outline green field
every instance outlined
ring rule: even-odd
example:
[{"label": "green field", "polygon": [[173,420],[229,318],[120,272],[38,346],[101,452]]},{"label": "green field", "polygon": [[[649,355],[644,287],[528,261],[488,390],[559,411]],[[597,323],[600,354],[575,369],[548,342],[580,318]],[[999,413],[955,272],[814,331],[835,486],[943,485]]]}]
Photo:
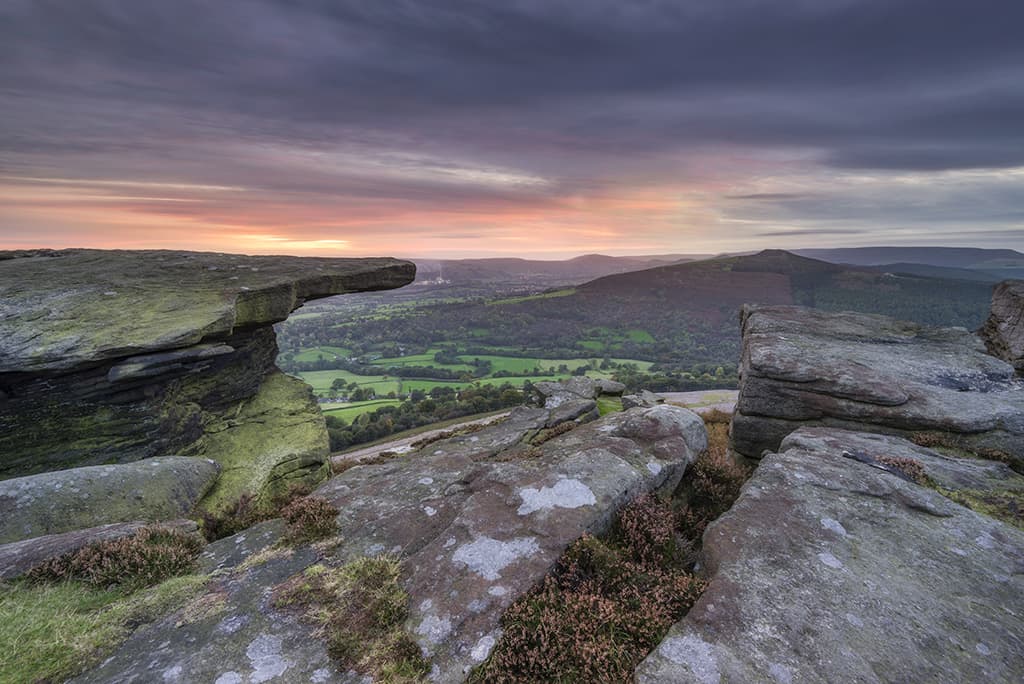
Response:
[{"label": "green field", "polygon": [[418,380],[420,379],[404,379],[402,382],[402,391],[406,393],[418,390],[428,392],[435,387],[449,387],[457,391],[465,387],[471,386],[473,382],[451,381],[428,379]]},{"label": "green field", "polygon": [[[401,395],[417,390],[428,392],[435,387],[448,387],[457,391],[475,384],[497,386],[507,383],[519,388],[525,381],[535,382],[568,378],[574,369],[587,365],[588,359],[547,359],[536,357],[523,358],[496,354],[462,354],[457,357],[468,363],[458,364],[437,364],[433,359],[437,350],[431,349],[426,352],[419,354],[377,359],[371,364],[378,366],[418,366],[444,368],[455,371],[470,371],[475,368],[468,362],[474,359],[490,361],[492,372],[504,372],[514,374],[506,377],[486,377],[465,381],[423,378],[406,379],[385,375],[360,375],[344,370],[303,371],[294,374],[311,386],[317,396],[332,396],[331,386],[336,379],[341,379],[347,384],[355,382],[360,388],[373,388],[379,401],[391,392]],[[615,363],[633,363],[641,372],[649,369],[653,362],[616,358],[610,360]],[[556,369],[564,364],[570,371],[543,376],[528,375],[536,369]],[[302,354],[347,351],[340,347],[323,346],[314,349],[304,350]],[[610,378],[614,370],[588,370],[586,376],[594,378]]]},{"label": "green field", "polygon": [[348,358],[352,355],[352,351],[346,348],[333,346],[321,346],[303,350],[295,354],[294,360],[298,362],[316,362],[321,356],[325,359],[332,359],[336,357]]},{"label": "green field", "polygon": [[327,405],[334,408],[323,408],[323,414],[333,416],[342,419],[349,423],[361,414],[371,412],[377,409],[387,406],[399,406],[402,402],[398,400],[390,400],[386,399],[344,404]]},{"label": "green field", "polygon": [[495,300],[487,302],[487,306],[503,305],[520,303],[533,300],[548,299],[570,296],[576,293],[576,288],[569,288],[545,293]]},{"label": "green field", "polygon": [[571,370],[580,366],[587,365],[588,359],[544,359],[533,357],[523,358],[498,355],[473,355],[463,354],[458,357],[465,361],[476,359],[483,361],[490,361],[492,365],[492,372],[504,371],[514,373],[526,373],[531,371],[535,368],[545,369],[550,368],[556,368],[560,365],[565,364]]},{"label": "green field", "polygon": [[378,396],[385,395],[392,391],[399,392],[398,380],[389,376],[369,376],[359,375],[343,370],[325,370],[321,371],[305,371],[294,374],[311,386],[316,394],[326,396],[330,394],[330,387],[336,378],[341,378],[347,383],[355,382],[361,387],[367,388],[372,387]]},{"label": "green field", "polygon": [[389,357],[377,359],[371,362],[374,365],[386,367],[405,367],[410,366],[443,368],[455,372],[470,372],[475,368],[467,363],[453,364],[448,364],[438,363],[434,361],[434,354],[442,350],[436,349],[431,349],[424,353],[397,357]]}]

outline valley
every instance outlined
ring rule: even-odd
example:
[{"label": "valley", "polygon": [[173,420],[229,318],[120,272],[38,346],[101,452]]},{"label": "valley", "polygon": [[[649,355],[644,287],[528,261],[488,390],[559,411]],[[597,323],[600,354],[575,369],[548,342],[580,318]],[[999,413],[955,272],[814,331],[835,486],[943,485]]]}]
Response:
[{"label": "valley", "polygon": [[[494,403],[504,390],[521,391],[538,380],[562,380],[575,375],[618,380],[631,389],[676,392],[736,388],[740,337],[736,311],[745,303],[812,306],[829,312],[846,310],[887,315],[930,325],[978,328],[991,294],[991,276],[983,269],[971,269],[973,258],[983,265],[1010,263],[1003,252],[932,249],[917,254],[922,261],[878,266],[839,264],[777,250],[702,259],[680,255],[638,258],[589,256],[558,263],[503,259],[438,262],[422,265],[414,284],[392,292],[359,294],[317,301],[277,325],[281,368],[310,384],[336,431],[362,432],[356,423],[394,424],[403,402],[426,399],[451,402],[450,412],[426,414],[441,420],[470,415],[473,407],[457,405],[462,391],[494,389],[484,401],[490,410],[505,407]],[[364,441],[358,437],[334,442],[337,449]],[[382,438],[381,430],[370,429],[365,438]],[[893,256],[915,258],[903,249]],[[403,429],[422,423],[401,421]],[[849,253],[836,249],[838,259]]]}]

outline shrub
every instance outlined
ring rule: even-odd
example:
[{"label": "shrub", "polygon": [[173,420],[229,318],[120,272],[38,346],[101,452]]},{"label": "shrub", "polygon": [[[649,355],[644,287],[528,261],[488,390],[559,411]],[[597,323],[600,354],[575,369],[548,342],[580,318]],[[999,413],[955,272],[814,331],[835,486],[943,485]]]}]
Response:
[{"label": "shrub", "polygon": [[345,666],[373,676],[381,681],[396,683],[422,681],[429,670],[418,646],[401,626],[408,616],[408,595],[400,585],[400,561],[394,556],[384,555],[372,558],[363,557],[338,568],[314,565],[290,579],[275,590],[274,604],[279,608],[298,607],[303,608],[305,618],[318,624],[326,638],[329,654]]},{"label": "shrub", "polygon": [[699,456],[684,476],[680,489],[684,494],[685,504],[678,510],[679,526],[683,534],[694,543],[699,541],[709,523],[731,508],[750,472],[747,468],[735,462],[729,454],[727,425],[720,423],[708,424],[709,448]]},{"label": "shrub", "polygon": [[911,458],[887,456],[875,456],[875,461],[890,470],[899,473],[907,479],[921,485],[927,485],[931,482],[920,462]]},{"label": "shrub", "polygon": [[626,508],[607,541],[586,535],[571,547],[541,584],[511,606],[502,619],[503,635],[487,662],[470,675],[473,682],[596,681],[629,681],[637,664],[660,640],[670,625],[682,617],[703,591],[704,582],[686,572],[687,555],[674,547],[672,507],[653,496],[644,496]]},{"label": "shrub", "polygon": [[120,586],[128,590],[154,585],[167,578],[187,573],[194,569],[196,559],[204,544],[196,535],[165,527],[153,526],[143,528],[133,535],[117,539],[95,542],[75,551],[47,561],[31,569],[28,574],[29,580],[38,583],[75,580],[97,587]]},{"label": "shrub", "polygon": [[623,510],[613,530],[613,534],[620,547],[635,562],[643,565],[663,567],[691,563],[693,559],[692,546],[689,541],[681,538],[677,530],[677,517],[673,506],[653,495],[646,495],[639,498]]},{"label": "shrub", "polygon": [[338,509],[323,497],[307,496],[295,500],[281,510],[281,514],[288,523],[288,541],[294,545],[315,541],[329,537],[336,533]]}]

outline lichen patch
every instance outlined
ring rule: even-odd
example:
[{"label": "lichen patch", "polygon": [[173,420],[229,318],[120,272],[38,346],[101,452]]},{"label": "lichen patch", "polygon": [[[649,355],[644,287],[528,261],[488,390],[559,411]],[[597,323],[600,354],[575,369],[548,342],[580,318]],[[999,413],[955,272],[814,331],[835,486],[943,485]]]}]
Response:
[{"label": "lichen patch", "polygon": [[580,480],[572,478],[559,480],[553,487],[529,488],[520,489],[518,493],[523,502],[516,512],[521,516],[528,515],[537,511],[564,508],[572,509],[595,504],[596,498],[592,490]]},{"label": "lichen patch", "polygon": [[499,579],[502,570],[522,558],[531,556],[539,551],[536,540],[531,537],[521,537],[506,541],[502,541],[488,537],[481,537],[457,548],[452,557],[453,561],[464,564],[471,570],[485,579],[492,581]]}]

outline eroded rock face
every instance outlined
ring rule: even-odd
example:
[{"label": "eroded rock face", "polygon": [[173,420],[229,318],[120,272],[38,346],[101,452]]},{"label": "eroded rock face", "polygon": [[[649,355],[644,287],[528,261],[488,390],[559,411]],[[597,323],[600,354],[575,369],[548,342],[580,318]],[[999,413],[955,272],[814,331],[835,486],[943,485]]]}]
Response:
[{"label": "eroded rock face", "polygon": [[0,544],[114,523],[137,521],[155,522],[189,517],[198,502],[212,487],[221,469],[213,460],[181,457],[165,457],[144,460],[129,464],[84,467],[0,481]]},{"label": "eroded rock face", "polygon": [[802,429],[787,437],[780,453],[765,457],[731,510],[710,526],[703,537],[709,586],[696,605],[637,670],[637,682],[888,682],[911,681],[958,682],[1018,682],[1024,672],[1024,613],[1020,599],[1024,588],[1024,531],[957,505],[937,492],[851,458],[861,453],[914,459],[945,486],[980,486],[1001,476],[1018,491],[1024,479],[1014,473],[993,471],[999,464],[943,457],[898,438],[823,429]]},{"label": "eroded rock face", "polygon": [[[338,543],[320,560],[332,566],[362,556],[391,552],[403,557],[411,614],[406,626],[432,661],[434,682],[461,682],[470,668],[486,659],[500,634],[499,621],[503,610],[545,575],[568,546],[583,533],[606,530],[618,508],[641,493],[662,487],[674,488],[686,468],[708,443],[703,424],[697,415],[679,407],[663,406],[612,414],[550,439],[541,439],[555,409],[521,408],[503,423],[434,443],[385,463],[353,467],[316,490],[340,509]],[[275,608],[269,598],[272,586],[317,561],[317,555],[303,551],[246,568],[243,557],[268,545],[281,531],[270,523],[213,544],[203,559],[204,567],[238,568],[216,587],[225,607],[218,614],[180,626],[180,614],[137,632],[110,660],[78,681],[158,682],[170,670],[183,681],[215,681],[234,672],[239,681],[254,681],[253,644],[271,644],[279,682],[360,681],[357,675],[337,670],[310,626]]]},{"label": "eroded rock face", "polygon": [[1024,374],[1024,281],[1018,280],[1000,282],[994,290],[990,315],[979,332],[990,353],[1006,361],[1014,366],[1019,374]]},{"label": "eroded rock face", "polygon": [[830,313],[799,307],[745,307],[741,315],[743,332],[742,371],[737,409],[732,426],[733,447],[746,456],[758,458],[764,450],[776,449],[784,436],[803,425],[818,425],[903,435],[930,430],[952,433],[968,447],[999,449],[1024,464],[1024,386],[1010,365],[985,353],[983,343],[968,331],[952,328],[932,328],[874,315],[847,313]]},{"label": "eroded rock face", "polygon": [[[223,464],[226,478],[214,495],[226,500],[244,491],[268,496],[290,480],[316,483],[326,475],[327,434],[309,389],[281,375],[274,365],[277,349],[272,326],[305,301],[334,294],[400,287],[414,279],[414,265],[393,259],[311,259],[161,251],[43,250],[0,254],[0,477],[11,477],[100,463],[125,462],[173,454],[208,456]],[[243,478],[230,477],[247,463],[251,472]]]}]

